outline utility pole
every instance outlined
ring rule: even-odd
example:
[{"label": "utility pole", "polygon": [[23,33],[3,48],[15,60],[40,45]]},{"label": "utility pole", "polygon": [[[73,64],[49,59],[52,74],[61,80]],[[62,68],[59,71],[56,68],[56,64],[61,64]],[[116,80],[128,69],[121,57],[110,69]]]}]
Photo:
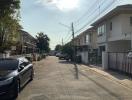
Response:
[{"label": "utility pole", "polygon": [[72,28],[72,32],[73,40],[73,47],[74,55],[73,53],[74,64],[76,64],[75,55],[76,57],[75,48],[75,43],[74,39],[75,39],[74,26],[72,22],[72,26],[71,24]]},{"label": "utility pole", "polygon": [[[64,24],[60,23],[58,24],[65,26],[63,27],[67,27],[67,28],[72,30],[73,41],[72,46],[73,44],[73,50],[74,54],[73,52],[73,57],[75,69],[75,75],[76,79],[79,79],[78,70],[78,68],[76,62],[76,52],[75,41],[74,40],[75,38],[74,25],[72,21],[71,27],[68,26]],[[63,38],[62,40],[62,45],[63,43]]]},{"label": "utility pole", "polygon": [[73,53],[74,51],[73,56],[75,69],[75,75],[76,79],[79,79],[78,72],[78,68],[76,62],[76,53],[75,40],[74,42],[75,37],[74,26],[73,22],[72,24],[71,27],[72,25],[72,30],[73,42]]},{"label": "utility pole", "polygon": [[62,47],[64,45],[63,38],[62,39]]},{"label": "utility pole", "polygon": [[72,34],[74,40],[74,26],[72,22]]}]

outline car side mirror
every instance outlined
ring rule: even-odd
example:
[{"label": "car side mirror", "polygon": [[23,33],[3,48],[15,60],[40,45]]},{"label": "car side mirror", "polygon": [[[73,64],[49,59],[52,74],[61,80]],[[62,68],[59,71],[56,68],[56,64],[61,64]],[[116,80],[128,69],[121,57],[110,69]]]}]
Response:
[{"label": "car side mirror", "polygon": [[24,69],[24,66],[22,65],[20,65],[18,69],[18,71],[20,71]]}]

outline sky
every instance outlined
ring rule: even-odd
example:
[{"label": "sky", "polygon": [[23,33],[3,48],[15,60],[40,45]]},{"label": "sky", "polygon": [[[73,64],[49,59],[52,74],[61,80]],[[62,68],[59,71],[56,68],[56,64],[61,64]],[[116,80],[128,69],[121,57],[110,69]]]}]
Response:
[{"label": "sky", "polygon": [[54,49],[57,44],[62,44],[62,40],[63,38],[63,42],[66,43],[72,38],[71,35],[72,33],[70,32],[71,28],[70,29],[72,21],[74,24],[75,31],[76,35],[80,34],[83,31],[88,28],[90,24],[118,5],[123,4],[132,4],[132,0],[21,0],[21,10],[20,8],[21,15],[21,19],[20,23],[23,27],[23,31],[24,30],[28,32],[33,36],[35,37],[36,36],[38,32],[43,32],[49,36],[50,40],[50,48],[53,49]]}]

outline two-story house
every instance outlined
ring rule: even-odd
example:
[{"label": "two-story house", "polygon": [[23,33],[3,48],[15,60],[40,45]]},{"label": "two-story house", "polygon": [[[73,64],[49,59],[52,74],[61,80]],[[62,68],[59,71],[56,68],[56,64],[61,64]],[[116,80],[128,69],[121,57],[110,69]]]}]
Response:
[{"label": "two-story house", "polygon": [[90,61],[88,61],[88,56],[89,52],[97,49],[97,41],[96,43],[97,39],[97,36],[96,31],[93,27],[91,28],[90,28],[86,30],[77,36],[74,40],[75,45],[77,49],[76,49],[77,51],[77,55],[80,55],[82,59],[82,62],[86,64]]},{"label": "two-story house", "polygon": [[18,50],[16,51],[19,51],[19,54],[25,54],[32,53],[36,52],[37,49],[36,44],[36,39],[27,32],[22,30],[19,30],[20,35],[18,41],[19,39],[20,47],[16,49]]},{"label": "two-story house", "polygon": [[131,48],[132,43],[131,45],[132,33],[132,5],[123,5],[119,6],[115,8],[111,11],[98,20],[91,25],[94,26],[96,28],[97,32],[97,40],[98,46],[100,53],[99,53],[100,55],[102,51],[113,52],[125,52],[131,49],[132,47]]}]

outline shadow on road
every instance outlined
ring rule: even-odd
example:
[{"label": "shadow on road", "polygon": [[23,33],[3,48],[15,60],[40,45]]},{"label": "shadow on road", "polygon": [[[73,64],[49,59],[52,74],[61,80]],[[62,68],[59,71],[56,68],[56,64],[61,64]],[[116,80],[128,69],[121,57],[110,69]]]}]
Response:
[{"label": "shadow on road", "polygon": [[76,63],[70,61],[60,60],[59,63],[64,64],[73,64],[74,65],[75,75],[75,79],[79,79],[79,72],[78,67]]},{"label": "shadow on road", "polygon": [[96,66],[98,67],[92,66],[94,65],[89,65],[89,67],[98,69],[99,70],[105,71],[105,72],[118,79],[118,80],[122,80],[127,79],[128,80],[132,80],[132,79],[131,75],[118,71],[112,70],[104,70],[100,67]]},{"label": "shadow on road", "polygon": [[78,79],[79,79],[79,72],[77,64],[74,64],[75,68],[75,78]]},{"label": "shadow on road", "polygon": [[131,75],[120,72],[118,72],[114,71],[110,70],[105,71],[114,77],[120,80],[125,80],[123,79],[131,80],[132,80],[132,79]]},{"label": "shadow on road", "polygon": [[79,74],[83,75],[85,77],[90,80],[98,86],[110,94],[114,97],[118,99],[116,100],[123,100],[125,99],[121,99],[121,97],[117,94],[110,90],[99,82],[95,79],[90,77],[82,72],[79,72]]}]

